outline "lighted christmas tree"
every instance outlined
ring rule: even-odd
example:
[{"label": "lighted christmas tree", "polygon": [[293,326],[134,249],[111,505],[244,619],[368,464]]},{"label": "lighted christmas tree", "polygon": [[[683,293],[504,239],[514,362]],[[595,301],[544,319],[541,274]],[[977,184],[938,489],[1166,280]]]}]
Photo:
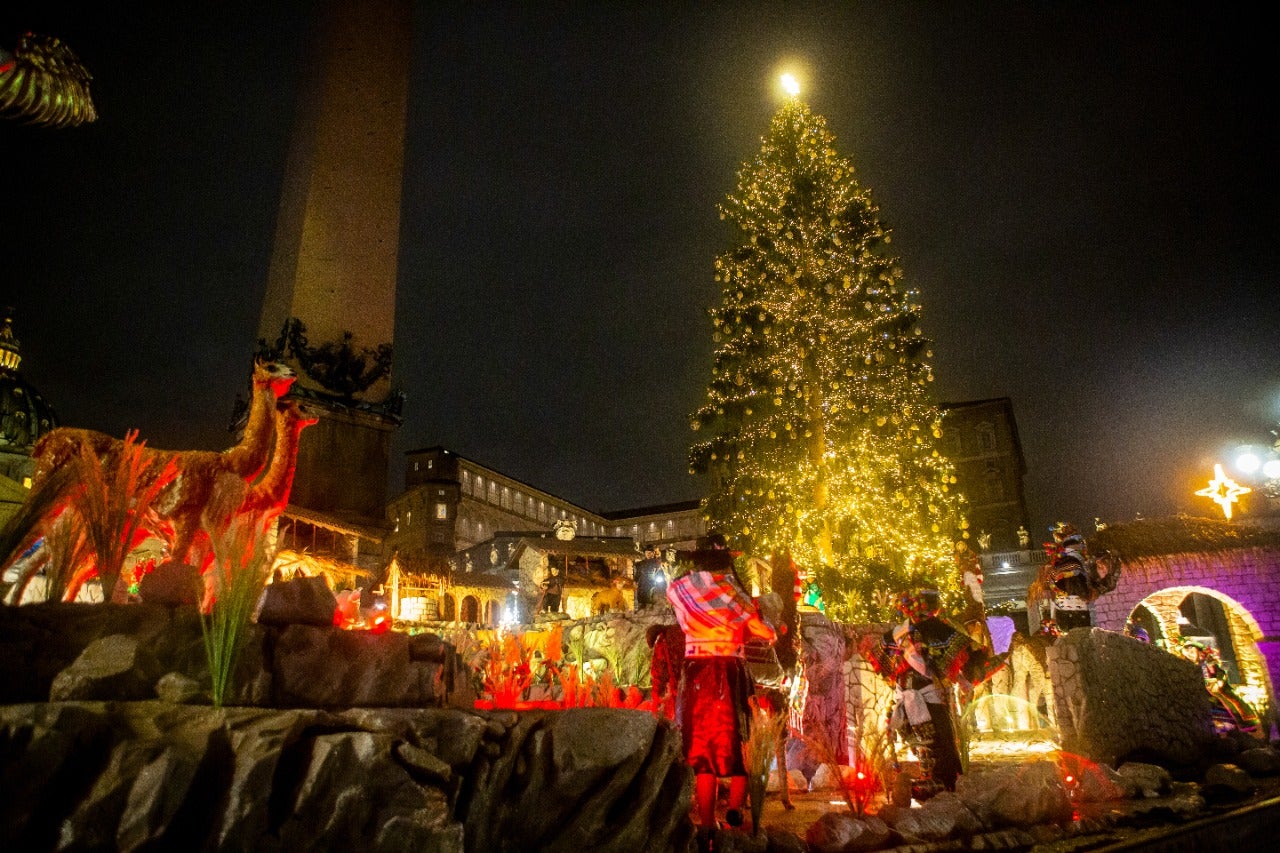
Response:
[{"label": "lighted christmas tree", "polygon": [[737,189],[720,208],[721,215],[741,228],[741,242],[715,260],[722,301],[711,313],[716,347],[706,402],[692,417],[692,427],[700,433],[689,454],[693,471],[710,475],[710,493],[704,505],[712,527],[725,533],[733,546],[763,556],[789,554],[800,567],[814,571],[835,617],[858,620],[889,617],[891,595],[924,585],[954,592],[953,542],[967,535],[952,465],[937,450],[942,417],[929,395],[931,345],[917,325],[921,310],[917,292],[904,285],[897,260],[887,252],[890,237],[867,190],[857,183],[850,161],[838,155],[824,119],[793,97],[775,116],[759,153],[740,169]]}]

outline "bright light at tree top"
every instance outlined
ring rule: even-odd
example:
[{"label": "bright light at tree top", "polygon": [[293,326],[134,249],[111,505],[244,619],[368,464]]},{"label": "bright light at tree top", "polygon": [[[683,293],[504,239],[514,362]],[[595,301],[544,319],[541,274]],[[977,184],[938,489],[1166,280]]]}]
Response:
[{"label": "bright light at tree top", "polygon": [[800,85],[795,76],[790,73],[783,73],[780,78],[782,87],[790,96],[795,97],[799,95],[800,91]]},{"label": "bright light at tree top", "polygon": [[1225,475],[1221,464],[1214,464],[1214,477],[1206,487],[1195,492],[1197,496],[1208,497],[1221,507],[1227,519],[1231,519],[1233,514],[1233,505],[1238,502],[1239,496],[1252,492],[1250,488],[1241,486],[1233,480]]}]

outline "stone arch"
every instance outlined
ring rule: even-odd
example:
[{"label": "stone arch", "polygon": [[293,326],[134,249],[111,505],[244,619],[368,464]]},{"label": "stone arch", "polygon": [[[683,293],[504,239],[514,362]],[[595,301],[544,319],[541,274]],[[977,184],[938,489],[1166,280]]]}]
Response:
[{"label": "stone arch", "polygon": [[459,616],[459,621],[471,623],[478,623],[480,620],[480,604],[478,599],[473,595],[467,595],[462,599]]},{"label": "stone arch", "polygon": [[445,593],[442,598],[441,603],[441,614],[440,618],[444,621],[454,621],[457,617],[457,604],[453,594]]},{"label": "stone arch", "polygon": [[500,606],[496,600],[490,598],[485,601],[484,606],[484,624],[490,627],[495,627],[498,625],[500,616]]},{"label": "stone arch", "polygon": [[1253,614],[1240,602],[1219,590],[1199,585],[1173,585],[1149,593],[1131,609],[1131,615],[1143,607],[1155,618],[1164,637],[1171,639],[1179,637],[1181,633],[1178,621],[1181,605],[1192,594],[1204,595],[1221,603],[1226,616],[1228,637],[1217,639],[1230,641],[1241,683],[1235,689],[1261,713],[1265,713],[1267,706],[1274,707],[1274,696],[1266,659],[1258,644],[1265,636]]}]

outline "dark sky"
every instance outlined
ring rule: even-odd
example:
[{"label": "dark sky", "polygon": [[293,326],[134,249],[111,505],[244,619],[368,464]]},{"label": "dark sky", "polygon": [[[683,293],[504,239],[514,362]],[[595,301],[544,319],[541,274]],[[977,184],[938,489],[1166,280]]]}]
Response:
[{"label": "dark sky", "polygon": [[[395,452],[438,443],[590,508],[615,509],[694,498],[699,486],[687,473],[688,416],[702,397],[712,351],[705,311],[717,298],[711,263],[731,238],[715,211],[777,109],[775,77],[789,62],[883,211],[908,281],[920,290],[941,400],[1012,397],[1026,457],[1033,523],[1210,509],[1191,494],[1233,443],[1265,441],[1280,415],[1280,214],[1272,28],[1252,12],[1216,4],[838,3],[824,4],[417,4],[404,197],[394,381],[410,395]],[[131,4],[12,2],[0,9],[0,39],[11,49],[23,28],[61,36],[91,68],[99,123],[59,132],[0,122],[0,249],[5,281],[0,300],[16,307],[26,375],[58,409],[64,423],[119,433],[136,426],[154,446],[224,447],[232,400],[245,386],[265,280],[309,12],[303,4]]]}]

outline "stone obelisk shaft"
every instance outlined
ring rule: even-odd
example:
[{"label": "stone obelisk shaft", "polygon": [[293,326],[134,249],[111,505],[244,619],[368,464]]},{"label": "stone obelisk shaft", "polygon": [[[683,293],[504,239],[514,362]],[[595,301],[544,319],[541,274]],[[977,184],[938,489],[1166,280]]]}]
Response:
[{"label": "stone obelisk shaft", "polygon": [[[409,0],[334,0],[323,4],[307,62],[298,113],[288,155],[259,337],[272,345],[290,319],[302,322],[311,356],[281,353],[298,368],[297,394],[321,410],[321,422],[303,433],[291,503],[308,509],[380,517],[385,496],[390,434],[398,420],[377,412],[390,390],[389,375],[354,393],[326,381],[325,363],[336,351],[368,355],[393,342],[411,34]],[[320,368],[307,371],[304,362],[318,353]]]}]

